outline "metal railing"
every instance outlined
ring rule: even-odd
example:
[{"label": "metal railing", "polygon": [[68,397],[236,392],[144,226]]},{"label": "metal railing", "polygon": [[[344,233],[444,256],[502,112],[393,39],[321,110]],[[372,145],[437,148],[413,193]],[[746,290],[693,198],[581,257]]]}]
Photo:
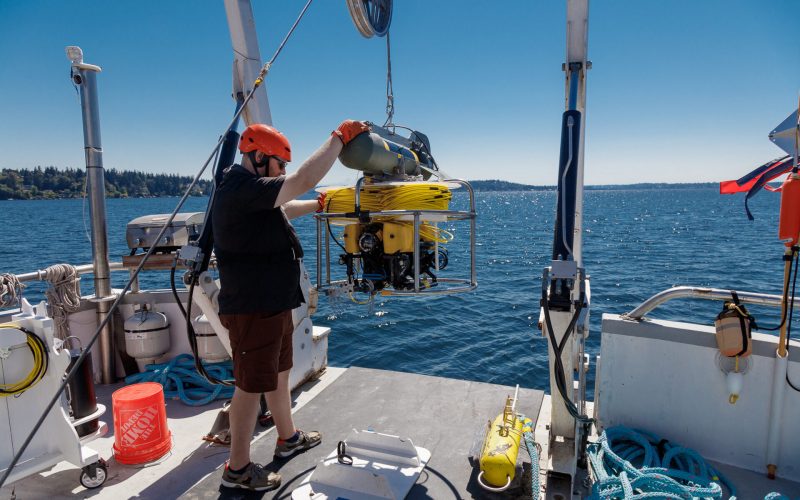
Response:
[{"label": "metal railing", "polygon": [[[47,272],[44,270],[37,270],[37,271],[15,275],[20,282],[40,281],[44,281],[44,277]],[[83,265],[74,266],[78,275],[93,274],[94,272],[94,264],[85,264]],[[112,271],[120,271],[125,269],[121,262],[109,262],[109,269]]]},{"label": "metal railing", "polygon": [[[683,298],[697,298],[705,300],[725,301],[732,299],[732,290],[689,286],[676,286],[658,293],[648,299],[631,311],[622,315],[624,319],[639,321],[647,314],[659,306],[671,300]],[[751,292],[735,291],[741,303],[778,307],[782,305],[782,295],[763,294]],[[800,309],[800,300],[795,304],[795,308]]]}]

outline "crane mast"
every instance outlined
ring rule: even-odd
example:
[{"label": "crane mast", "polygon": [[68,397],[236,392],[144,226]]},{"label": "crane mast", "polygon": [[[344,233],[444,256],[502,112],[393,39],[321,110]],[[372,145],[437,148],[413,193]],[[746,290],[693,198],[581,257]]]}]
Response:
[{"label": "crane mast", "polygon": [[[570,491],[576,474],[576,463],[582,463],[583,447],[589,428],[585,405],[585,374],[588,367],[583,351],[584,341],[588,335],[590,291],[582,257],[584,128],[585,123],[586,75],[592,64],[587,60],[588,40],[588,0],[567,0],[567,35],[566,60],[562,67],[565,73],[565,110],[562,116],[561,141],[558,175],[558,185],[551,265],[544,270],[542,285],[542,331],[549,341],[549,355],[551,406],[551,421],[549,443],[548,483],[559,482]],[[549,484],[552,491],[561,490],[558,484]]]}]

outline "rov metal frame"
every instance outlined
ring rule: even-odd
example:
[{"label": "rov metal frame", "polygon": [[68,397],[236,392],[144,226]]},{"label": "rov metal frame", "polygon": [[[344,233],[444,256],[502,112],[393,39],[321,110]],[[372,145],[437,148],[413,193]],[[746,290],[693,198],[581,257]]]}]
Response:
[{"label": "rov metal frame", "polygon": [[[419,295],[423,294],[444,295],[471,291],[477,288],[476,259],[475,255],[476,239],[476,215],[474,191],[469,182],[459,179],[446,179],[441,182],[456,183],[465,188],[469,195],[469,211],[445,210],[395,210],[368,212],[368,218],[383,217],[413,217],[413,236],[415,244],[413,253],[414,271],[414,290],[403,290],[385,289],[380,292],[383,296]],[[420,255],[419,243],[420,223],[427,220],[442,222],[470,220],[470,241],[469,245],[470,261],[470,278],[437,278],[437,283],[451,285],[444,287],[421,288],[419,275]],[[355,202],[357,209],[354,213],[319,213],[314,216],[316,221],[317,245],[316,258],[317,290],[329,289],[348,284],[347,280],[331,281],[331,268],[330,233],[324,228],[329,219],[349,220],[358,224],[364,216],[360,211],[360,190],[362,186],[362,177],[356,185]],[[323,248],[324,246],[325,280],[322,280]]]}]

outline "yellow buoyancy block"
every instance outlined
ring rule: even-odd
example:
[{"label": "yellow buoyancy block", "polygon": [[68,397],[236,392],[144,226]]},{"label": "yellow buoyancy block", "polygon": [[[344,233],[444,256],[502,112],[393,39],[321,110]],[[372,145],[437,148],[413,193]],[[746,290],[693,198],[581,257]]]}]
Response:
[{"label": "yellow buoyancy block", "polygon": [[394,254],[398,252],[414,252],[413,226],[409,224],[401,224],[384,222],[382,234],[384,249],[384,253],[389,254]]},{"label": "yellow buoyancy block", "polygon": [[518,418],[513,409],[512,399],[508,397],[505,410],[489,423],[479,461],[481,473],[478,481],[485,487],[505,489],[515,477],[516,466],[523,426],[523,420]]}]

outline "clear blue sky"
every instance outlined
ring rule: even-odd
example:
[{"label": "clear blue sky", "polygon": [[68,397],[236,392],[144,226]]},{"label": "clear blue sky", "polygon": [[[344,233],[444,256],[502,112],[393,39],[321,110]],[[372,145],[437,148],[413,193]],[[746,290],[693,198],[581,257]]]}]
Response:
[{"label": "clear blue sky", "polygon": [[[766,136],[796,106],[800,87],[800,47],[795,36],[800,15],[799,0],[595,0],[590,3],[589,56],[594,68],[589,72],[587,104],[586,183],[715,181],[738,177],[763,162],[783,154]],[[79,101],[69,79],[65,45],[81,45],[87,62],[103,67],[99,82],[105,167],[192,175],[199,169],[234,111],[230,97],[232,52],[222,1],[0,0],[0,89],[0,168],[85,166]],[[396,0],[391,34],[396,121],[427,133],[440,166],[451,174],[468,179],[499,178],[523,183],[555,184],[564,96],[565,1],[492,1]],[[296,164],[312,152],[343,118],[385,120],[385,39],[364,39],[354,28],[343,0],[316,0],[270,72],[267,82],[274,122],[293,142]],[[253,0],[262,58],[269,59],[305,2],[301,0]],[[355,173],[337,165],[324,183],[353,182]]]}]

